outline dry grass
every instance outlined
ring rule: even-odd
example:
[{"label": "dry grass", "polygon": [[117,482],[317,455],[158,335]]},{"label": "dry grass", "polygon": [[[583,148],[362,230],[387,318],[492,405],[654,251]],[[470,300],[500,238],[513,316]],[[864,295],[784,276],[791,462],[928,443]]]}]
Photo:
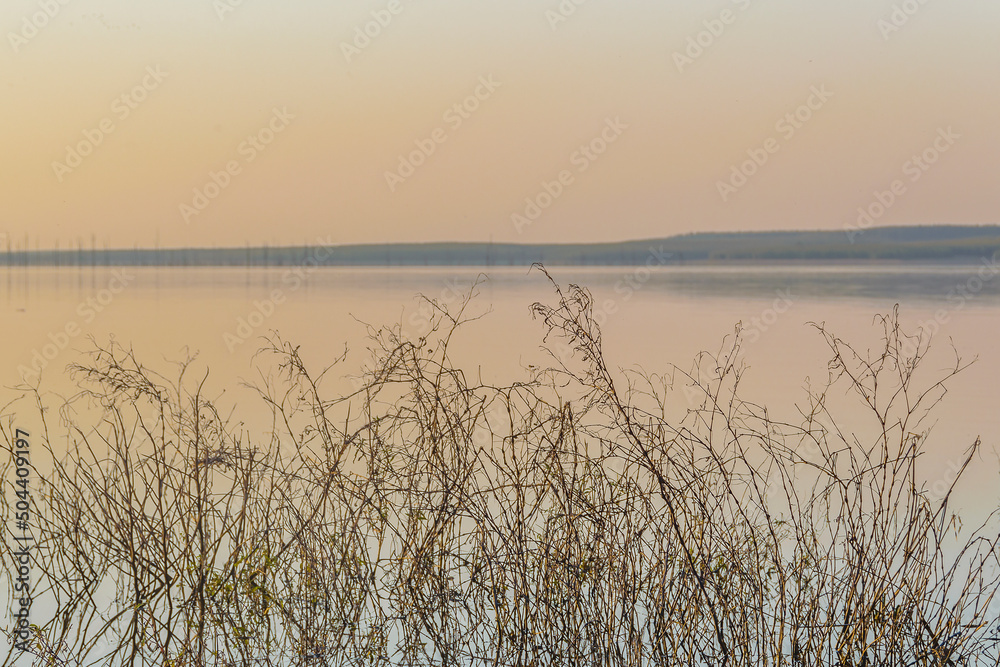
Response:
[{"label": "dry grass", "polygon": [[[146,368],[128,351],[112,345],[75,369],[81,384],[109,415],[94,435],[75,430],[68,453],[47,433],[40,440],[56,464],[38,474],[34,664],[221,665],[851,665],[995,665],[1000,647],[996,601],[1000,550],[994,529],[960,530],[946,503],[929,497],[918,473],[927,442],[926,415],[961,364],[927,380],[918,370],[930,344],[920,340],[915,354],[894,313],[881,319],[882,349],[864,355],[820,326],[831,353],[829,383],[810,393],[800,421],[775,422],[764,407],[742,400],[739,336],[717,355],[702,354],[691,369],[672,368],[665,376],[609,370],[586,289],[556,288],[556,305],[534,304],[533,311],[569,355],[554,355],[553,366],[509,387],[482,386],[450,363],[448,348],[466,312],[439,312],[431,335],[412,342],[394,328],[371,330],[371,367],[352,394],[327,396],[323,382],[338,366],[312,375],[294,346],[275,338],[261,362],[269,371],[258,393],[274,420],[270,435],[247,434],[221,413],[188,363],[166,378]],[[864,424],[838,418],[830,406],[847,393],[866,413]],[[36,617],[49,599],[52,613]]]}]

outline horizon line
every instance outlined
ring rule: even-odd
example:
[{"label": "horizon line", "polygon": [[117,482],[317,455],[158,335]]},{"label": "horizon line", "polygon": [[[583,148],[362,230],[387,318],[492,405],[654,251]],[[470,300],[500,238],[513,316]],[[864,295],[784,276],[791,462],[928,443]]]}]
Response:
[{"label": "horizon line", "polygon": [[[358,242],[335,244],[303,244],[297,243],[272,245],[266,242],[262,244],[195,246],[103,246],[52,247],[29,249],[11,247],[12,235],[0,233],[0,253],[26,255],[55,253],[64,254],[118,252],[232,251],[279,250],[322,247],[341,248],[393,247],[408,246],[490,246],[513,247],[558,247],[611,246],[665,241],[700,236],[704,237],[741,235],[748,236],[764,236],[772,234],[844,234],[849,240],[852,231],[856,233],[878,232],[888,230],[967,229],[994,229],[1000,231],[1000,223],[937,223],[924,225],[875,225],[862,230],[846,226],[840,229],[807,229],[795,228],[762,230],[694,231],[668,235],[604,241],[588,241],[568,242],[564,241],[544,242],[495,241],[491,240],[469,241],[447,240],[429,241]],[[1,246],[6,242],[6,250]]]}]

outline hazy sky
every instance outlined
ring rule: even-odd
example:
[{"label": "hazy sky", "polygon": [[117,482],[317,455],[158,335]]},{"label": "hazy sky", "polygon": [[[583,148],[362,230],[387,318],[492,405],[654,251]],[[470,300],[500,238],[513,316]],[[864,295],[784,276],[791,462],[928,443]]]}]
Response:
[{"label": "hazy sky", "polygon": [[328,234],[337,242],[480,240],[531,242],[626,239],[708,230],[841,228],[857,223],[859,206],[883,213],[876,224],[1000,223],[1000,4],[994,0],[560,0],[3,0],[0,13],[4,42],[0,47],[0,232],[19,246],[28,233],[31,247],[97,243],[181,246],[303,243]]}]

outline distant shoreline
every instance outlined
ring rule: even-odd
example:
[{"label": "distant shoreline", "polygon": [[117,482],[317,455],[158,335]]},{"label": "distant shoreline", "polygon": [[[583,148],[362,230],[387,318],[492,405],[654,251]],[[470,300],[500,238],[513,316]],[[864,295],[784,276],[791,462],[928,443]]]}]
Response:
[{"label": "distant shoreline", "polygon": [[528,267],[532,265],[589,267],[698,265],[703,266],[767,266],[878,264],[975,264],[991,261],[1000,250],[1000,226],[881,227],[848,234],[844,231],[708,233],[612,243],[511,244],[507,243],[417,243],[329,245],[327,240],[308,246],[224,248],[25,250],[12,249],[0,250],[0,266],[86,267],[91,266],[209,267],[326,266],[359,267]]}]

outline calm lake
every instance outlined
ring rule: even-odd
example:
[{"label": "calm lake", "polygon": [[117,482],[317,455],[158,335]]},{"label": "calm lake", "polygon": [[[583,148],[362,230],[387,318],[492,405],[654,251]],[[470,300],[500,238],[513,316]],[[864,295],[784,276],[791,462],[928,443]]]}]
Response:
[{"label": "calm lake", "polygon": [[[487,381],[501,383],[524,379],[528,365],[545,365],[541,323],[532,319],[529,308],[534,301],[556,302],[554,290],[539,271],[493,267],[485,269],[320,269],[309,273],[286,268],[262,269],[4,269],[0,274],[0,309],[4,321],[0,369],[4,404],[18,395],[14,388],[25,379],[34,384],[41,369],[41,391],[69,395],[74,391],[64,371],[67,364],[80,361],[92,338],[105,345],[111,337],[132,349],[144,364],[169,375],[169,362],[196,351],[202,368],[211,367],[210,391],[236,407],[238,419],[253,423],[238,380],[255,380],[254,355],[271,329],[298,346],[304,359],[318,370],[349,349],[342,374],[357,372],[367,358],[365,325],[400,324],[412,338],[427,333],[427,309],[418,294],[454,307],[479,279],[478,294],[466,313],[483,316],[468,325],[452,346],[454,362]],[[984,442],[984,457],[970,470],[968,502],[980,509],[1000,507],[1000,409],[1000,346],[1000,278],[977,266],[801,266],[776,268],[756,267],[671,267],[652,270],[556,268],[550,272],[560,284],[577,283],[591,289],[609,363],[614,367],[664,371],[671,363],[687,369],[698,351],[717,351],[739,321],[745,326],[745,395],[779,415],[793,418],[807,380],[821,384],[826,378],[829,353],[820,335],[807,323],[820,322],[861,351],[878,347],[881,330],[872,318],[899,306],[904,327],[937,330],[936,347],[928,361],[930,371],[944,370],[953,360],[949,344],[974,365],[954,380],[938,408],[926,468],[928,485],[947,477],[963,451],[980,435]]]}]

